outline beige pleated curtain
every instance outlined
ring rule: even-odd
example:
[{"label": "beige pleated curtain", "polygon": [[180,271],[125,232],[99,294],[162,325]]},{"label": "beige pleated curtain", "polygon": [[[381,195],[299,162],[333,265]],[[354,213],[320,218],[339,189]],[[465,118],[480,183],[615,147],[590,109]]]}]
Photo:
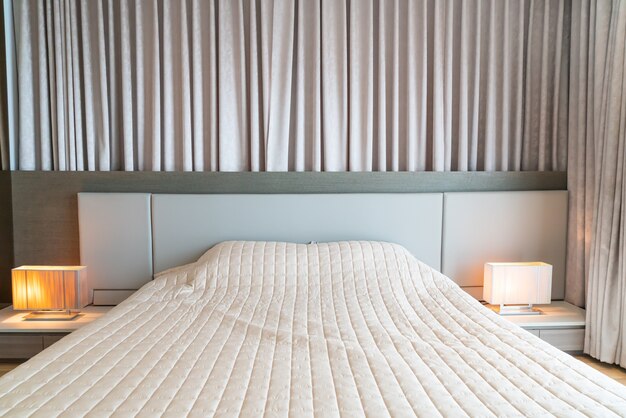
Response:
[{"label": "beige pleated curtain", "polygon": [[21,170],[192,170],[251,171],[524,170],[565,170],[567,161],[567,116],[570,1],[564,0],[283,0],[185,0],[60,0],[56,1],[24,0],[12,1],[15,38],[16,95],[8,100],[15,110],[9,131],[15,133],[1,143],[4,156],[11,148],[9,167]]},{"label": "beige pleated curtain", "polygon": [[7,74],[6,70],[7,66],[7,57],[6,48],[4,8],[0,7],[0,168],[5,170],[10,168],[9,144],[8,119],[7,89]]},{"label": "beige pleated curtain", "polygon": [[568,257],[568,279],[566,287],[566,298],[581,305],[586,303],[587,316],[586,321],[585,352],[605,362],[626,366],[626,2],[622,0],[579,0],[573,3],[572,24],[572,45],[572,76],[570,104],[570,142],[568,176],[570,195],[570,221]]}]

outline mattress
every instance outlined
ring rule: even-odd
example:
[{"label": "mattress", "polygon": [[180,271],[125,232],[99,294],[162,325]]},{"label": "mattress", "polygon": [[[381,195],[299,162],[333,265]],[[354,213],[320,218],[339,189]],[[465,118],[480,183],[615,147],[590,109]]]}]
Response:
[{"label": "mattress", "polygon": [[165,272],[102,318],[74,332],[0,379],[0,414],[11,416],[246,416],[472,416],[626,416],[626,388],[496,315],[465,294],[454,282],[419,261],[398,245],[376,242],[347,242],[311,245],[263,242],[225,242],[211,249],[195,263]]}]

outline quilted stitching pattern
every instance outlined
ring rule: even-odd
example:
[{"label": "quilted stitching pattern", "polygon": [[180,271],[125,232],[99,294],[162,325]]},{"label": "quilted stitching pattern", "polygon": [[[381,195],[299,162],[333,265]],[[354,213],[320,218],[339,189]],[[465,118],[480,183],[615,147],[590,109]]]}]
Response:
[{"label": "quilted stitching pattern", "polygon": [[447,278],[411,257],[401,246],[377,242],[348,242],[308,245],[265,242],[227,242],[214,247],[193,264],[165,272],[98,321],[85,326],[0,379],[0,414],[11,416],[226,416],[363,416],[626,416],[626,388],[485,309]]}]

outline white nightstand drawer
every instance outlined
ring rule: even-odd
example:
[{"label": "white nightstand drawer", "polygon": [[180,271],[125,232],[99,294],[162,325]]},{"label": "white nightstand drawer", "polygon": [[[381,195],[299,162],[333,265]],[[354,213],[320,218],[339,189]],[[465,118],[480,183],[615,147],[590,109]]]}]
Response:
[{"label": "white nightstand drawer", "polygon": [[63,335],[44,335],[43,338],[43,348],[46,348],[52,345],[62,339],[66,334],[61,334]]},{"label": "white nightstand drawer", "polygon": [[[537,305],[541,312],[541,315],[517,315],[503,316],[501,317],[517,325],[536,336],[537,336],[560,350],[572,352],[582,352],[584,343],[585,325],[585,311],[578,307],[563,301],[554,301],[550,304],[546,305]],[[490,309],[496,309],[492,305],[487,305]]]},{"label": "white nightstand drawer", "polygon": [[539,337],[554,346],[564,351],[583,351],[585,330],[580,328],[578,329],[548,329],[539,331]]},{"label": "white nightstand drawer", "polygon": [[0,335],[0,359],[26,359],[31,357],[43,350],[43,339],[41,335],[4,335]]}]

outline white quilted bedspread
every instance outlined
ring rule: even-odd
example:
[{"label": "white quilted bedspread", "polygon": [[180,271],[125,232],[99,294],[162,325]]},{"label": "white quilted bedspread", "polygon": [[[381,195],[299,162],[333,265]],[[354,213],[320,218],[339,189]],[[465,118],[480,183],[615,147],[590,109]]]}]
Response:
[{"label": "white quilted bedspread", "polygon": [[0,414],[12,416],[214,416],[397,416],[529,416],[626,416],[626,388],[504,320],[475,301],[449,279],[416,260],[401,246],[376,242],[350,242],[310,245],[256,242],[224,242],[209,251],[196,263],[165,272],[101,319],[78,330],[0,379]]}]

